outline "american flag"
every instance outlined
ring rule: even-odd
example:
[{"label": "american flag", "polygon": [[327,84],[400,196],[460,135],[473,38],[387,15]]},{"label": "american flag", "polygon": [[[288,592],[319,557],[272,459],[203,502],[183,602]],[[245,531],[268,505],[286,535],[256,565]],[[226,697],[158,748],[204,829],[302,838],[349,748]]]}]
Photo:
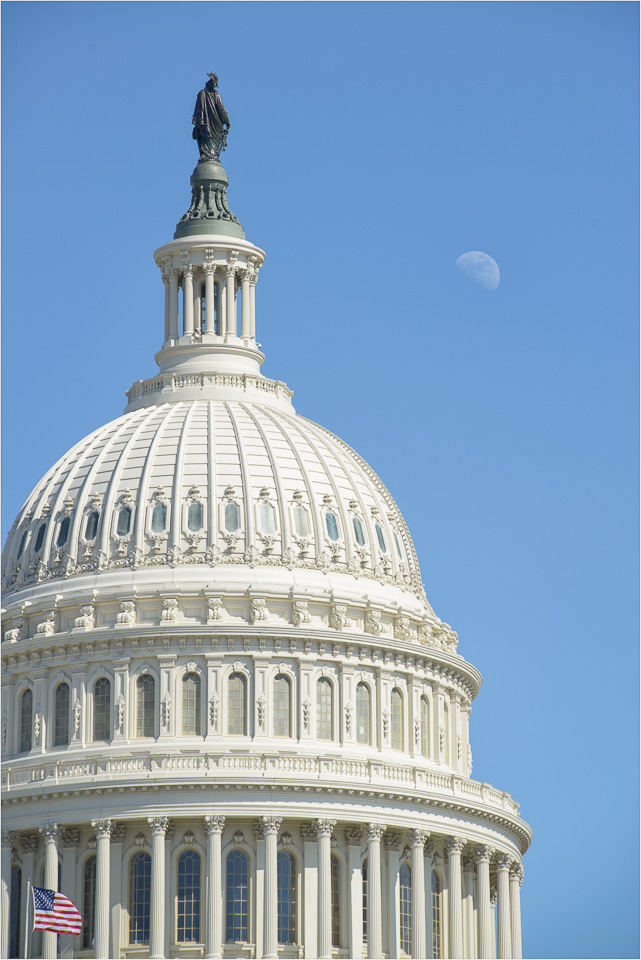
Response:
[{"label": "american flag", "polygon": [[45,930],[63,934],[81,935],[82,921],[81,915],[71,900],[60,893],[49,889],[40,888],[33,886],[34,906],[34,930]]}]

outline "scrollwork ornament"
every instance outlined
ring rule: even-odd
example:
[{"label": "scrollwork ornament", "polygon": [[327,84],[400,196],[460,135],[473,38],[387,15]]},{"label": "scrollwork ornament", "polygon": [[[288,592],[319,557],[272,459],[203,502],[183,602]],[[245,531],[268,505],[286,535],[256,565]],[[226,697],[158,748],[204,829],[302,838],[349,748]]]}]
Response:
[{"label": "scrollwork ornament", "polygon": [[347,702],[344,709],[345,711],[345,722],[346,732],[349,734],[351,727],[351,723],[353,708],[352,702]]},{"label": "scrollwork ornament", "polygon": [[209,707],[210,725],[217,730],[218,724],[219,699],[217,694],[213,694],[209,701]]},{"label": "scrollwork ornament", "polygon": [[161,720],[163,727],[168,728],[171,722],[171,718],[172,698],[167,692],[162,699],[161,708]]},{"label": "scrollwork ornament", "polygon": [[292,608],[292,624],[295,626],[299,626],[302,624],[311,623],[311,617],[308,610],[308,601],[294,601]]},{"label": "scrollwork ornament", "polygon": [[257,701],[258,723],[261,728],[264,728],[265,722],[266,704],[266,700],[265,696],[261,694],[258,698]]},{"label": "scrollwork ornament", "polygon": [[311,702],[308,697],[304,699],[302,704],[303,722],[305,730],[309,730],[310,725],[311,711]]},{"label": "scrollwork ornament", "polygon": [[77,737],[80,731],[82,710],[82,705],[79,699],[77,697],[74,702],[73,709],[73,715],[74,735]]},{"label": "scrollwork ornament", "polygon": [[364,628],[365,632],[377,636],[382,632],[381,615],[380,611],[371,610],[366,612]]},{"label": "scrollwork ornament", "polygon": [[252,622],[266,621],[268,617],[267,601],[263,598],[255,598],[251,600],[251,618]]}]

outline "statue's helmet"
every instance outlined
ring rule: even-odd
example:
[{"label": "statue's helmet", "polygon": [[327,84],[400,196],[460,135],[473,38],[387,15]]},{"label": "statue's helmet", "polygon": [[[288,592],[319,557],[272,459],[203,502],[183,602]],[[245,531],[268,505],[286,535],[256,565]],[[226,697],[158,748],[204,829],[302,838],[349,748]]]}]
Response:
[{"label": "statue's helmet", "polygon": [[207,75],[214,84],[218,84],[218,75],[210,72]]}]

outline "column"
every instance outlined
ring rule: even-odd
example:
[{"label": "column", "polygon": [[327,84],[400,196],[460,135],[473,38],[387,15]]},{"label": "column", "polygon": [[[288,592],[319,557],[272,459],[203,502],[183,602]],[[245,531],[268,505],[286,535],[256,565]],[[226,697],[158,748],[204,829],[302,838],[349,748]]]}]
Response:
[{"label": "column", "polygon": [[251,324],[250,293],[249,291],[251,274],[249,270],[244,270],[242,274],[241,287],[241,338],[249,338],[251,335]]},{"label": "column", "polygon": [[168,272],[162,272],[162,279],[164,286],[164,291],[165,295],[164,300],[164,341],[168,341],[170,334],[170,278]]},{"label": "column", "polygon": [[[25,906],[27,902],[27,881],[29,877],[33,881],[35,874],[35,855],[38,844],[38,837],[35,833],[20,837],[19,841],[22,852],[22,874],[21,897],[21,911],[20,926],[21,930],[20,939],[21,946],[24,947],[25,931],[24,924],[25,910]],[[32,941],[33,934],[30,931],[29,936],[31,954],[35,952]]]},{"label": "column", "polygon": [[361,856],[362,838],[362,831],[360,827],[347,828],[345,833],[348,846],[349,868],[349,958],[358,958],[362,957],[363,937],[363,914],[362,893],[363,889]]},{"label": "column", "polygon": [[111,862],[110,867],[110,942],[113,956],[118,957],[120,953],[121,923],[121,913],[123,902],[122,877],[122,852],[126,831],[125,825],[120,824],[112,824],[110,843]]},{"label": "column", "polygon": [[192,335],[194,331],[194,326],[193,279],[194,269],[193,265],[189,264],[184,267],[183,274],[183,335]]},{"label": "column", "polygon": [[264,826],[261,820],[254,822],[254,831],[256,839],[256,876],[255,907],[253,921],[255,928],[256,958],[264,957],[264,947],[263,936],[264,932],[265,868],[265,841]]},{"label": "column", "polygon": [[318,932],[319,960],[331,960],[332,950],[331,923],[332,919],[331,902],[331,833],[337,821],[317,819],[316,823],[318,832]]},{"label": "column", "polygon": [[381,867],[380,852],[381,838],[385,830],[385,825],[370,822],[367,826],[368,842],[368,942],[367,957],[379,960],[382,956],[382,913],[381,890]]},{"label": "column", "polygon": [[202,310],[201,303],[201,292],[202,282],[199,275],[193,282],[193,304],[192,308],[194,320],[194,330],[196,334],[201,334],[201,314]]},{"label": "column", "polygon": [[[48,824],[39,828],[44,839],[45,847],[44,888],[56,891],[58,890],[58,861],[57,844],[59,829],[58,824]],[[42,953],[45,960],[55,960],[57,953],[57,933],[50,931],[44,931],[42,935],[43,949]]]},{"label": "column", "polygon": [[304,940],[305,958],[316,958],[318,954],[318,913],[316,906],[318,899],[318,832],[316,824],[305,824],[300,828],[303,840],[304,860]]},{"label": "column", "polygon": [[262,817],[261,821],[263,825],[265,838],[265,869],[264,892],[264,951],[263,955],[266,960],[277,960],[278,955],[277,934],[277,835],[282,821],[280,817]]},{"label": "column", "polygon": [[521,927],[520,894],[520,888],[523,878],[523,868],[521,863],[514,861],[510,866],[509,875],[510,897],[510,909],[512,944],[512,957],[516,960],[521,960],[522,956]]},{"label": "column", "polygon": [[2,831],[1,840],[1,916],[0,943],[1,957],[9,957],[10,898],[11,880],[11,862],[14,834],[10,831]]},{"label": "column", "polygon": [[255,294],[257,278],[257,271],[255,268],[250,280],[249,286],[250,294],[250,337],[255,340],[256,334],[255,309]]},{"label": "column", "polygon": [[449,904],[450,926],[450,952],[453,958],[463,957],[463,928],[462,905],[461,860],[461,853],[466,841],[458,837],[448,837],[446,844],[449,862]]},{"label": "column", "polygon": [[476,958],[476,926],[474,906],[474,887],[475,865],[474,858],[468,855],[462,858],[463,882],[463,914],[464,936],[464,958]]},{"label": "column", "polygon": [[165,890],[165,835],[168,825],[168,817],[157,817],[148,819],[152,836],[152,864],[151,887],[150,932],[150,945],[149,956],[150,960],[161,960],[165,957],[164,940]]},{"label": "column", "polygon": [[[214,263],[210,262],[206,262],[203,267],[205,274],[205,332],[212,335],[215,331],[215,295],[214,291],[215,283],[215,275],[216,267]],[[220,311],[219,313],[219,331],[220,329]]]},{"label": "column", "polygon": [[489,864],[491,852],[490,848],[484,845],[480,845],[476,847],[475,856],[477,867],[477,899],[478,921],[478,952],[479,960],[490,960],[492,952],[490,891]]},{"label": "column", "polygon": [[412,882],[411,886],[412,896],[412,957],[420,960],[426,956],[425,898],[424,846],[429,832],[415,829],[409,832],[411,845],[412,867]]},{"label": "column", "polygon": [[496,888],[492,888],[491,891],[490,903],[491,907],[491,957],[496,959],[497,955],[496,926],[496,922],[497,892]]},{"label": "column", "polygon": [[506,854],[501,854],[496,857],[497,873],[497,891],[498,895],[497,912],[497,957],[501,960],[509,960],[512,956],[512,941],[510,917],[509,874],[510,859]]},{"label": "column", "polygon": [[221,841],[225,820],[225,816],[206,816],[204,819],[208,837],[208,872],[207,895],[207,958],[221,958],[222,954],[222,884]]},{"label": "column", "polygon": [[400,848],[401,838],[399,834],[386,833],[384,841],[387,852],[388,870],[388,949],[390,960],[394,958],[400,958],[400,879],[399,873],[400,859]]},{"label": "column", "polygon": [[178,302],[178,283],[181,273],[180,269],[172,269],[169,273],[169,339],[177,339],[179,334],[178,325],[178,315],[179,311]]},{"label": "column", "polygon": [[[60,835],[62,847],[61,890],[78,908],[82,913],[82,906],[76,885],[76,875],[77,853],[79,838],[79,830],[71,828],[61,829]],[[74,954],[74,949],[80,942],[76,937],[68,934],[60,936],[60,957],[65,958],[72,958]]]},{"label": "column", "polygon": [[235,264],[233,261],[227,264],[226,275],[226,334],[235,336],[237,328],[236,311],[235,286]]},{"label": "column", "polygon": [[97,844],[96,849],[96,891],[95,914],[95,957],[107,960],[110,955],[109,951],[110,875],[110,841],[112,825],[111,820],[100,820],[90,822],[95,831]]}]

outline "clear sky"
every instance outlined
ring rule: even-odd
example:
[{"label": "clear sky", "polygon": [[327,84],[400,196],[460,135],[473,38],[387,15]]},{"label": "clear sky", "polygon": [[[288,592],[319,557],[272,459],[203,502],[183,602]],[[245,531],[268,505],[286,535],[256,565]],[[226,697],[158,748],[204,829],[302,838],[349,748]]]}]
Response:
[{"label": "clear sky", "polygon": [[[189,203],[189,175],[197,159],[190,122],[196,94],[214,69],[233,124],[224,161],[231,180],[229,198],[250,239],[268,252],[257,290],[257,319],[267,375],[290,383],[297,411],[327,426],[361,452],[389,486],[412,530],[430,603],[459,634],[459,650],[486,678],[472,714],[473,775],[513,794],[535,832],[522,890],[525,955],[532,958],[638,958],[637,291],[638,4],[630,2],[55,3],[5,2],[2,7],[4,442],[3,530],[6,534],[26,494],[50,465],[79,438],[121,413],[130,383],[153,374],[163,326],[163,289],[151,252],[168,240]],[[456,270],[455,258],[475,249],[493,256],[501,270],[501,285],[492,293]]]}]

